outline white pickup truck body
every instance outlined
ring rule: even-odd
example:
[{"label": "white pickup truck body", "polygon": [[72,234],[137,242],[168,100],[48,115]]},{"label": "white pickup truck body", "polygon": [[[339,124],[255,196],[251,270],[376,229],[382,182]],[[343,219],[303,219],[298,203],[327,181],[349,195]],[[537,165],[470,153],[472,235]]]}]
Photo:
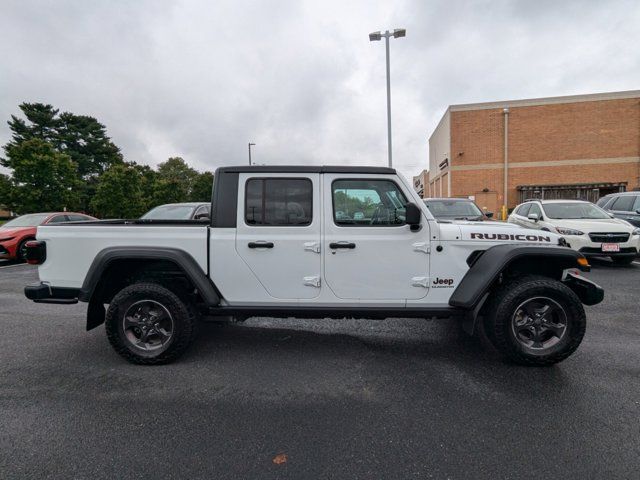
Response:
[{"label": "white pickup truck body", "polygon": [[[533,231],[494,222],[438,223],[405,179],[391,169],[358,167],[225,167],[216,172],[211,222],[104,221],[82,224],[39,227],[37,237],[47,257],[39,267],[40,286],[27,287],[27,296],[40,302],[78,299],[96,304],[108,304],[117,292],[109,286],[128,276],[144,276],[147,253],[161,260],[164,251],[172,254],[168,260],[184,273],[197,300],[199,310],[208,315],[231,315],[241,319],[256,314],[279,316],[469,317],[474,325],[478,312],[504,269],[528,259],[524,273],[551,273],[557,281],[567,280],[567,270],[585,268],[580,255],[562,246],[564,240],[555,233]],[[474,264],[483,255],[487,264],[479,274],[486,285],[474,285],[468,275]],[[361,211],[348,218],[349,203],[372,206],[368,218]],[[288,219],[283,223],[277,220],[265,221],[266,215]],[[409,224],[409,209],[419,217]],[[97,291],[110,292],[97,299]],[[91,327],[105,318],[89,321]],[[490,250],[494,260],[482,254]]]}]

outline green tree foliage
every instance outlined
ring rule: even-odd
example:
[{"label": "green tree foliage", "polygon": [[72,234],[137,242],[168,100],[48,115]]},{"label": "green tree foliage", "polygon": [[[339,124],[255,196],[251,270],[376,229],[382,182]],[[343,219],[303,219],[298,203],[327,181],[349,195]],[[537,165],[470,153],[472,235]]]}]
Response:
[{"label": "green tree foliage", "polygon": [[145,198],[146,181],[144,168],[135,164],[126,163],[113,165],[101,175],[97,184],[96,192],[91,202],[91,209],[101,218],[136,218],[143,214],[148,208],[148,203]]},{"label": "green tree foliage", "polygon": [[68,155],[59,152],[49,143],[37,137],[14,144],[10,144],[5,147],[6,158],[1,161],[2,165],[12,170],[12,174],[5,183],[4,189],[8,189],[7,199],[2,201],[11,209],[21,214],[45,211],[59,211],[65,209],[76,209],[80,200],[78,192],[79,181],[75,173],[77,167]]},{"label": "green tree foliage", "polygon": [[112,165],[122,163],[123,159],[119,149],[106,134],[106,128],[93,117],[66,112],[59,114],[59,110],[48,104],[36,103],[24,103],[19,106],[25,119],[12,115],[8,123],[12,133],[12,138],[5,147],[5,152],[10,148],[15,147],[28,140],[39,139],[48,142],[57,152],[67,155],[74,163],[76,167],[74,174],[78,180],[79,208],[85,211],[89,209],[89,202],[95,191],[98,176]]},{"label": "green tree foliage", "polygon": [[214,177],[213,173],[207,171],[197,175],[193,185],[189,200],[197,202],[207,202],[211,201],[213,181]]},{"label": "green tree foliage", "polygon": [[156,205],[188,201],[191,197],[194,183],[199,173],[187,165],[183,159],[179,157],[173,157],[158,165],[155,187],[155,193],[154,198]]}]

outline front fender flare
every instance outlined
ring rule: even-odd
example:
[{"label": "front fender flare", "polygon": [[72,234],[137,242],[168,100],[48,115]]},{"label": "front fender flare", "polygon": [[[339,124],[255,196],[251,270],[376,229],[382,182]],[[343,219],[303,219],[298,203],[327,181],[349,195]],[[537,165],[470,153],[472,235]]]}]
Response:
[{"label": "front fender flare", "polygon": [[564,247],[510,244],[491,246],[473,263],[449,299],[449,305],[469,310],[474,309],[502,273],[514,262],[526,258],[531,258],[539,262],[549,262],[549,266],[558,271],[558,280],[562,279],[562,270],[569,268],[576,268],[588,271],[588,267],[578,264],[578,259],[584,258],[582,254],[569,248]]}]

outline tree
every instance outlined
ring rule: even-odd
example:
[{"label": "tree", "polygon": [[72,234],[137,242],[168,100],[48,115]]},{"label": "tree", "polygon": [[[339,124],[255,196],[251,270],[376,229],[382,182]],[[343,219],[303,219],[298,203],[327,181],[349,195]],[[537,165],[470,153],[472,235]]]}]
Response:
[{"label": "tree", "polygon": [[12,115],[8,123],[13,136],[5,146],[5,152],[10,148],[15,147],[28,140],[37,139],[46,141],[59,153],[67,154],[77,167],[74,174],[80,182],[78,183],[80,202],[80,208],[85,211],[89,209],[90,200],[95,192],[97,177],[112,165],[122,163],[124,159],[119,149],[107,135],[105,126],[92,117],[65,112],[59,115],[59,110],[48,104],[36,103],[22,103],[20,107],[25,119]]},{"label": "tree", "polygon": [[127,163],[113,165],[100,176],[96,188],[96,192],[91,202],[92,211],[102,218],[137,218],[148,209],[148,202],[144,195],[145,187],[144,167],[134,164]]},{"label": "tree", "polygon": [[179,157],[173,157],[158,165],[154,196],[155,202],[157,204],[176,203],[188,201],[191,197],[195,180],[199,173],[187,165],[183,159]]},{"label": "tree", "polygon": [[8,179],[3,189],[8,191],[6,203],[10,209],[22,214],[43,211],[59,211],[65,209],[76,209],[80,200],[78,192],[79,182],[75,174],[76,166],[68,155],[57,152],[51,144],[41,139],[33,138],[5,147],[6,158],[1,161],[2,165],[12,169],[12,175]]},{"label": "tree", "polygon": [[192,190],[190,196],[190,201],[201,202],[210,202],[212,195],[212,189],[214,177],[213,173],[207,171],[197,175],[196,179],[193,183]]}]

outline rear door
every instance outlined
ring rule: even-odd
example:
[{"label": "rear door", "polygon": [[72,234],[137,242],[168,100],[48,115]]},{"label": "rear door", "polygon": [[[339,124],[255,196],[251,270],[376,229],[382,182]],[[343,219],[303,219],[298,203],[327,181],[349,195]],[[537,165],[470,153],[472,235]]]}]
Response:
[{"label": "rear door", "polygon": [[405,204],[410,196],[403,191],[404,186],[392,175],[366,179],[356,175],[324,174],[323,186],[324,198],[325,236],[323,240],[323,252],[325,264],[325,278],[327,286],[338,298],[359,301],[396,301],[401,304],[407,299],[420,299],[427,294],[429,286],[429,230],[427,222],[423,219],[421,231],[413,232],[405,222]]},{"label": "rear door", "polygon": [[321,209],[319,189],[320,174],[297,174],[241,173],[239,177],[238,198],[238,211],[236,237],[236,251],[248,266],[270,296],[276,299],[294,300],[316,298],[320,292],[321,263],[320,246],[321,224]]}]

